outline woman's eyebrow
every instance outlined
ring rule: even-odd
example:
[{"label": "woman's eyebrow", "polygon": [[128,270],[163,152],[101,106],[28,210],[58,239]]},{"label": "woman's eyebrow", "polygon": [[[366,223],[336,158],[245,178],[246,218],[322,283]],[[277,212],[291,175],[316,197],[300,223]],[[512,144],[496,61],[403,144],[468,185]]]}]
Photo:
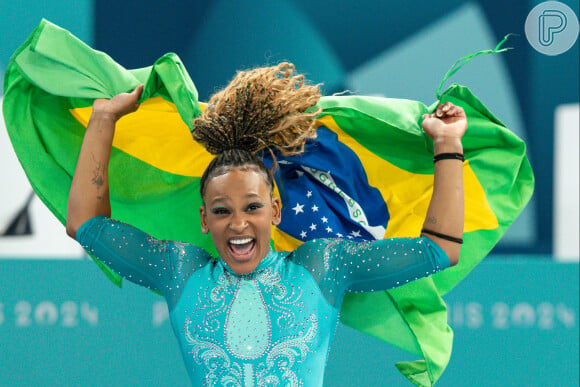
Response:
[{"label": "woman's eyebrow", "polygon": [[210,203],[211,205],[215,205],[217,203],[225,203],[229,201],[229,197],[227,196],[218,196],[220,197],[213,198]]},{"label": "woman's eyebrow", "polygon": [[[226,203],[230,201],[230,197],[227,195],[222,195],[224,196],[219,196],[212,199],[210,203],[211,205],[215,205],[217,203]],[[262,198],[259,194],[252,192],[244,195],[244,198],[249,199],[255,199],[262,200]]]}]

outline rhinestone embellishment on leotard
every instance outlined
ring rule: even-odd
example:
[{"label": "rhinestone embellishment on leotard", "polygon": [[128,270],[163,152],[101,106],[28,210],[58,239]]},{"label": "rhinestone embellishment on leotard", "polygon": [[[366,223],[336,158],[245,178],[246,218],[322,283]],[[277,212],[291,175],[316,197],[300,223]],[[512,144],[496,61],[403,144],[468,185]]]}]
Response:
[{"label": "rhinestone embellishment on leotard", "polygon": [[[273,385],[300,386],[301,382],[293,370],[296,363],[304,361],[308,353],[312,351],[312,344],[318,331],[318,320],[313,313],[301,322],[297,322],[293,310],[304,309],[301,300],[302,292],[291,284],[282,284],[279,274],[269,268],[257,272],[252,276],[236,276],[228,272],[220,275],[218,286],[208,295],[199,296],[199,305],[185,321],[185,337],[191,348],[190,353],[196,363],[207,368],[204,385],[251,385],[264,386]],[[294,333],[272,342],[272,324],[275,320],[278,329],[289,329]],[[223,335],[225,348],[216,341],[214,337]],[[228,305],[224,301],[224,295],[232,295]],[[201,324],[196,325],[194,321],[199,321],[202,315]],[[279,317],[271,319],[271,313]],[[300,329],[291,329],[300,324]],[[223,328],[219,321],[224,321]]]}]

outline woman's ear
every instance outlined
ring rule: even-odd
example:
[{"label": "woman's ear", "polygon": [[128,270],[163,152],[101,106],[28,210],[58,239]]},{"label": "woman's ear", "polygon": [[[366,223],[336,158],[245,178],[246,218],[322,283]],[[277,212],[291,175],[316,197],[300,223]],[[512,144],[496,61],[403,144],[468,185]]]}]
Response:
[{"label": "woman's ear", "polygon": [[275,197],[272,200],[272,224],[276,226],[280,224],[281,220],[281,203],[279,198]]},{"label": "woman's ear", "polygon": [[205,207],[206,206],[202,205],[199,210],[200,211],[200,215],[201,231],[203,234],[207,234],[209,233],[209,229],[207,225],[207,220]]}]

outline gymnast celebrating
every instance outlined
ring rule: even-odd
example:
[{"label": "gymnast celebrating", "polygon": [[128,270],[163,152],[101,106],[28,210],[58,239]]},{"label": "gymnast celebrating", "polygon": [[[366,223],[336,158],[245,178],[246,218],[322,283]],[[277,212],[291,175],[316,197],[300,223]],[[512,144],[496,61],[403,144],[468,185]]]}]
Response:
[{"label": "gymnast celebrating", "polygon": [[438,106],[434,112],[423,116],[422,128],[433,140],[435,169],[433,192],[421,236],[357,242],[346,239],[314,239],[306,242],[293,251],[276,251],[271,246],[271,229],[281,222],[281,200],[274,195],[273,172],[258,155],[260,151],[300,154],[309,138],[316,137],[315,122],[320,91],[317,86],[308,85],[289,62],[274,66],[239,72],[226,88],[212,96],[204,113],[193,122],[193,137],[215,156],[205,171],[200,182],[201,207],[183,210],[199,211],[202,232],[210,235],[220,257],[214,257],[199,247],[178,241],[159,240],[130,225],[111,219],[107,170],[116,123],[120,118],[137,110],[143,86],[107,99],[94,100],[92,115],[84,137],[68,199],[67,233],[93,255],[130,281],[159,291],[167,302],[171,321],[192,384],[196,386],[322,386],[327,355],[338,322],[342,301],[346,292],[386,290],[432,274],[458,262],[464,221],[462,164],[463,150],[461,140],[468,126],[463,109],[448,102]]}]

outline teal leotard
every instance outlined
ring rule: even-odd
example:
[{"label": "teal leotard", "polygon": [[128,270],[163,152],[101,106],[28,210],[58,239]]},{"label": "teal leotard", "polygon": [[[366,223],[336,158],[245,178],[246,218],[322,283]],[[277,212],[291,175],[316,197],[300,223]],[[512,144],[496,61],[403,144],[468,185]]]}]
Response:
[{"label": "teal leotard", "polygon": [[190,244],[158,240],[133,227],[106,217],[95,217],[84,223],[77,233],[77,239],[84,248],[130,281],[161,291],[166,299],[174,332],[179,342],[187,371],[194,386],[321,386],[329,347],[337,325],[341,305],[345,292],[358,291],[385,290],[431,274],[449,266],[449,260],[444,251],[427,237],[390,239],[367,242],[356,242],[340,239],[320,239],[307,242],[291,252],[270,251],[253,272],[245,275],[237,275],[221,259],[214,259],[204,250]]}]

